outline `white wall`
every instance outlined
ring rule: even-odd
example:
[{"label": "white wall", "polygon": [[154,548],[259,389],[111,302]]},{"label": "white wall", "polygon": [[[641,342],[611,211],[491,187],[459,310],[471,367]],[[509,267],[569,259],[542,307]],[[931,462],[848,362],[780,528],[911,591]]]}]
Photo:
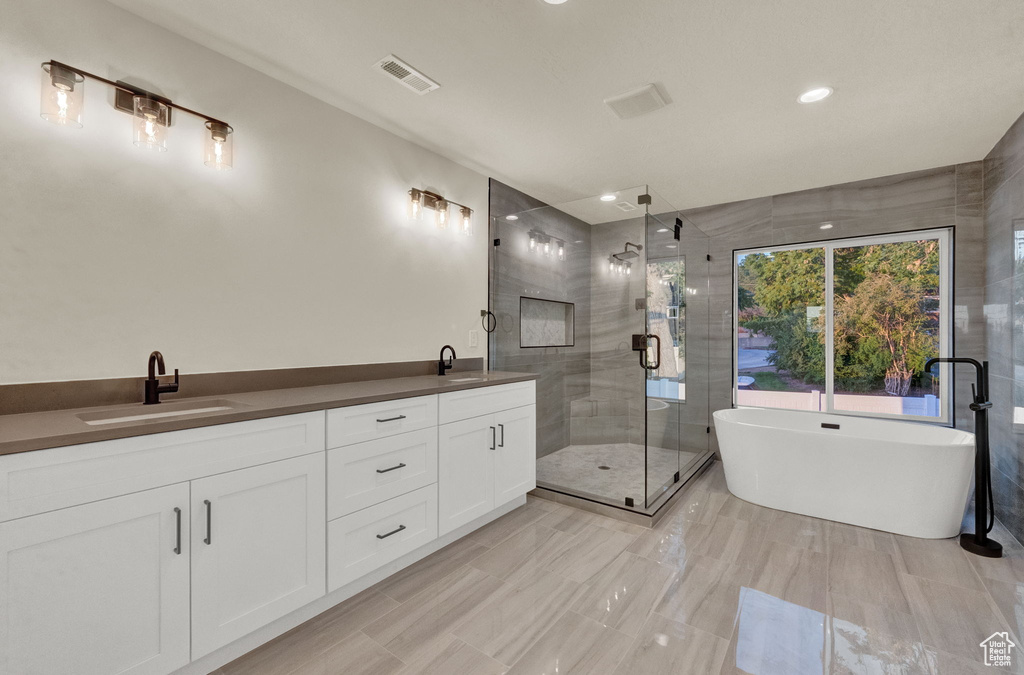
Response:
[{"label": "white wall", "polygon": [[[479,309],[486,307],[487,251],[487,178],[100,0],[0,0],[0,384],[143,375],[149,351],[158,349],[184,373],[433,359],[444,342],[454,344],[460,356],[484,356],[485,334],[475,350],[467,347],[468,331],[480,328]],[[177,112],[169,132],[169,152],[154,154],[132,146],[131,117],[112,108],[112,90],[87,81],[84,129],[59,128],[39,118],[39,63],[51,59],[153,89],[179,103],[229,121],[235,128],[234,170],[218,173],[202,165],[202,121]],[[431,222],[410,223],[405,216],[405,192],[412,186],[433,189],[475,209],[474,237],[436,231]],[[337,68],[369,68],[367,63],[338,63]]]}]

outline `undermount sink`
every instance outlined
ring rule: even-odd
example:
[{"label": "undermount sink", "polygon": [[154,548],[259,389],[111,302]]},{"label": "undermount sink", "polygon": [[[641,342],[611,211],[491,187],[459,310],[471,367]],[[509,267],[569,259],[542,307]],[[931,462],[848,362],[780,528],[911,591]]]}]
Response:
[{"label": "undermount sink", "polygon": [[179,416],[194,415],[238,409],[245,405],[228,400],[204,400],[161,403],[157,405],[144,405],[92,413],[82,413],[76,416],[88,425],[97,425],[118,424],[142,421],[156,421]]},{"label": "undermount sink", "polygon": [[470,382],[481,381],[485,378],[479,377],[465,377],[463,378],[446,378],[444,382],[451,383],[459,383]]}]

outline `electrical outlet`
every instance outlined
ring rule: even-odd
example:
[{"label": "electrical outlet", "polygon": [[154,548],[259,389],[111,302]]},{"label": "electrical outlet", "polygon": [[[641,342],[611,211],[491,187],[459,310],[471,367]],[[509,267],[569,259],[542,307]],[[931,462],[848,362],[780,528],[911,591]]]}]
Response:
[{"label": "electrical outlet", "polygon": [[468,337],[468,345],[470,348],[474,348],[478,347],[479,341],[479,336],[477,330],[470,330]]}]

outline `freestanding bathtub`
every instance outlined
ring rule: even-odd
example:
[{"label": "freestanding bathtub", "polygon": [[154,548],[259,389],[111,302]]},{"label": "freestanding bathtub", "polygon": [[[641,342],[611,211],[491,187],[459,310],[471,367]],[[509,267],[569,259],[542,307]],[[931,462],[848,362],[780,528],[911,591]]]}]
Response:
[{"label": "freestanding bathtub", "polygon": [[971,485],[975,449],[973,433],[926,424],[804,412],[748,408],[717,410],[714,418],[728,489],[738,498],[770,508],[921,538],[948,538],[958,535]]}]

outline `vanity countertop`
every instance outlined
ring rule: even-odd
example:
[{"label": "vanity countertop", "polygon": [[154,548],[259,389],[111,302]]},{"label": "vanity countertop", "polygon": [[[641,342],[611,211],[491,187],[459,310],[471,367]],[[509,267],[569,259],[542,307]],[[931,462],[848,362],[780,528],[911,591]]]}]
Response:
[{"label": "vanity countertop", "polygon": [[[228,394],[193,398],[165,397],[165,403],[145,407],[142,403],[26,413],[0,416],[0,455],[221,424],[463,390],[496,385],[535,380],[537,374],[488,371],[459,371],[442,377],[434,375],[348,382],[344,383]],[[181,408],[186,405],[193,411],[183,414],[144,420],[116,421],[120,419],[143,414],[156,414]]]}]

